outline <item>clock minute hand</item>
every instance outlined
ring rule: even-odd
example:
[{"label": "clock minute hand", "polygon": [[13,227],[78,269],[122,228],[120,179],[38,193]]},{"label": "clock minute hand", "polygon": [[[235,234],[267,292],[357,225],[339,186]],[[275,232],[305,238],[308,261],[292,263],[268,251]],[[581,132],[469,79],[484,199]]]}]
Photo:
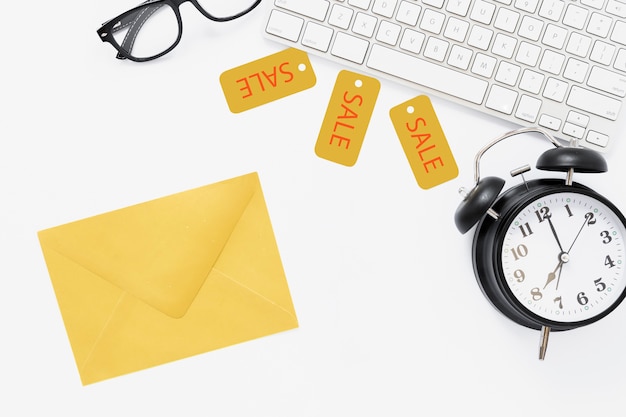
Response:
[{"label": "clock minute hand", "polygon": [[549,215],[545,217],[547,218],[551,230],[554,237],[558,245],[561,252],[563,253],[564,251],[561,243],[557,234],[554,226],[551,220],[551,216]]}]

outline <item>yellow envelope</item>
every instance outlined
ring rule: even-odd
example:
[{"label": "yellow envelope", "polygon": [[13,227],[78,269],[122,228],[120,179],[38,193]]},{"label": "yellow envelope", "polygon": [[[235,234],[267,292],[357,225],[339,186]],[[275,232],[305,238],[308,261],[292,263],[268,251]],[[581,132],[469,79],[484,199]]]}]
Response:
[{"label": "yellow envelope", "polygon": [[297,327],[298,323],[257,173],[246,175],[74,222],[39,232],[39,239],[82,382],[88,384]]}]

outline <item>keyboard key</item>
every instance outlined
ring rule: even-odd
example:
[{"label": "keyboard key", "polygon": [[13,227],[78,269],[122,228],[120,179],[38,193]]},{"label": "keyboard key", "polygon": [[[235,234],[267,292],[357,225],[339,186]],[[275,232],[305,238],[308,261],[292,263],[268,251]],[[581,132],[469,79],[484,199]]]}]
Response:
[{"label": "keyboard key", "polygon": [[573,58],[570,58],[567,63],[563,74],[565,78],[579,83],[583,82],[589,68],[589,64],[583,61],[578,60]]},{"label": "keyboard key", "polygon": [[404,23],[410,26],[416,26],[421,11],[421,7],[419,5],[406,1],[402,1],[400,5],[399,9],[397,13],[396,20],[402,23]]},{"label": "keyboard key", "polygon": [[487,82],[427,61],[387,48],[377,45],[373,45],[367,65],[368,67],[403,79],[424,86],[449,94],[464,100],[478,104],[482,103],[488,86]]},{"label": "keyboard key", "polygon": [[626,49],[620,49],[617,54],[614,65],[614,68],[618,69],[618,70],[626,72]]},{"label": "keyboard key", "polygon": [[420,51],[426,36],[422,33],[410,29],[406,29],[403,36],[400,44],[400,48],[413,53],[418,54]]},{"label": "keyboard key", "polygon": [[546,98],[557,102],[561,102],[564,100],[567,93],[568,83],[556,78],[550,77],[547,81],[542,95]]},{"label": "keyboard key", "polygon": [[606,37],[609,33],[610,28],[612,24],[613,19],[609,18],[609,17],[599,13],[592,13],[590,20],[587,27],[587,31],[590,33],[600,37]]},{"label": "keyboard key", "polygon": [[511,86],[516,86],[518,78],[521,71],[521,68],[518,66],[505,61],[500,63],[494,79],[504,84]]},{"label": "keyboard key", "polygon": [[452,17],[448,21],[448,22],[444,31],[444,36],[449,39],[459,42],[463,42],[467,34],[469,28],[469,24],[465,21]]},{"label": "keyboard key", "polygon": [[529,16],[525,16],[522,20],[518,33],[522,37],[535,41],[539,40],[543,27],[543,22],[540,20]]},{"label": "keyboard key", "polygon": [[585,57],[587,54],[591,46],[592,40],[590,37],[582,35],[578,33],[573,33],[570,35],[570,39],[567,44],[566,51],[574,55],[581,57]]},{"label": "keyboard key", "polygon": [[353,14],[353,10],[349,8],[336,4],[332,8],[331,14],[328,21],[330,25],[345,29],[349,27]]},{"label": "keyboard key", "polygon": [[370,0],[348,0],[348,4],[366,10],[369,8],[370,4]]},{"label": "keyboard key", "polygon": [[525,11],[529,13],[534,13],[537,7],[539,1],[537,0],[516,0],[514,4],[515,7],[521,10]]},{"label": "keyboard key", "polygon": [[495,27],[510,33],[514,32],[521,14],[517,12],[509,9],[504,8],[500,8],[497,14],[494,24]]},{"label": "keyboard key", "polygon": [[475,59],[472,67],[471,72],[486,78],[490,78],[493,74],[497,63],[497,61],[494,57],[490,56],[480,53],[478,53]]},{"label": "keyboard key", "polygon": [[520,63],[533,67],[538,63],[539,57],[541,53],[541,48],[537,45],[526,42],[521,42],[520,46],[516,55],[515,60]]},{"label": "keyboard key", "polygon": [[472,27],[468,40],[469,45],[482,50],[487,50],[490,44],[494,32],[490,30],[481,26],[476,25]]},{"label": "keyboard key", "polygon": [[309,47],[316,49],[325,53],[328,49],[333,35],[333,30],[325,26],[320,25],[313,22],[308,22],[302,39],[302,44]]},{"label": "keyboard key", "polygon": [[545,0],[542,4],[539,12],[539,16],[543,17],[552,21],[558,21],[565,6],[565,2],[561,0]]},{"label": "keyboard key", "polygon": [[626,4],[623,2],[619,0],[609,0],[607,5],[606,8],[607,13],[614,15],[619,17],[626,18]]},{"label": "keyboard key", "polygon": [[492,48],[492,52],[497,55],[510,59],[513,55],[517,42],[515,38],[505,35],[501,33],[498,33],[495,38],[494,43]]},{"label": "keyboard key", "polygon": [[590,86],[615,95],[621,97],[626,97],[626,74],[621,74],[604,69],[600,67],[594,66],[589,76],[588,83]]},{"label": "keyboard key", "polygon": [[324,21],[330,4],[328,0],[275,0],[276,6],[320,21]]},{"label": "keyboard key", "polygon": [[587,6],[592,7],[596,9],[602,9],[605,0],[581,0],[581,3]]},{"label": "keyboard key", "polygon": [[574,111],[570,111],[567,116],[567,122],[583,127],[587,127],[589,123],[590,117],[586,115]]},{"label": "keyboard key", "polygon": [[394,46],[398,41],[401,30],[401,26],[391,23],[387,21],[382,21],[376,36],[376,39],[381,42]]},{"label": "keyboard key", "polygon": [[444,1],[445,0],[422,0],[423,3],[440,9],[441,8],[443,7]]},{"label": "keyboard key", "polygon": [[277,10],[273,10],[266,26],[266,32],[273,35],[295,42],[298,40],[301,31],[304,24],[304,20],[289,14],[281,12]]},{"label": "keyboard key", "polygon": [[448,42],[433,37],[429,37],[424,50],[424,56],[443,63],[449,44]]},{"label": "keyboard key", "polygon": [[352,30],[354,33],[362,35],[368,37],[372,37],[377,24],[377,20],[375,17],[359,12],[356,17]]},{"label": "keyboard key", "polygon": [[475,21],[486,25],[490,24],[494,14],[495,9],[495,5],[482,0],[477,0],[470,14],[470,18]]},{"label": "keyboard key", "polygon": [[519,84],[520,89],[535,94],[539,94],[543,81],[545,77],[543,74],[527,69],[525,69],[521,80]]},{"label": "keyboard key", "polygon": [[472,50],[462,47],[458,45],[453,45],[447,63],[452,66],[466,71],[469,67],[472,55]]},{"label": "keyboard key", "polygon": [[590,55],[590,59],[595,62],[605,65],[610,65],[612,59],[614,55],[616,47],[613,45],[605,42],[599,41],[595,41],[592,51]]},{"label": "keyboard key", "polygon": [[420,24],[420,28],[426,31],[431,33],[438,34],[441,32],[443,25],[445,21],[445,15],[441,13],[435,11],[431,9],[428,9],[424,12],[422,20]]},{"label": "keyboard key", "polygon": [[397,0],[375,0],[374,4],[372,8],[372,12],[379,15],[389,18],[393,15],[397,2]]},{"label": "keyboard key", "polygon": [[586,140],[589,142],[602,147],[606,147],[607,146],[609,141],[609,137],[606,135],[599,132],[593,131],[589,131]]},{"label": "keyboard key", "polygon": [[567,35],[568,31],[564,28],[560,26],[552,24],[549,24],[546,28],[546,30],[542,39],[542,43],[548,46],[553,47],[557,49],[562,49],[567,39]]},{"label": "keyboard key", "polygon": [[470,0],[455,0],[453,1],[449,1],[446,6],[446,10],[454,14],[461,16],[466,16],[468,12],[471,2]]},{"label": "keyboard key", "polygon": [[568,26],[581,30],[583,28],[587,18],[588,12],[587,10],[574,4],[571,4],[567,7],[565,15],[563,19],[563,23]]},{"label": "keyboard key", "polygon": [[565,56],[561,54],[555,52],[551,50],[546,50],[541,61],[540,65],[540,69],[544,71],[548,72],[552,74],[559,74],[563,66],[565,60]]},{"label": "keyboard key", "polygon": [[539,125],[546,128],[556,131],[560,129],[562,121],[558,118],[547,114],[542,114],[540,117],[539,121]]},{"label": "keyboard key", "polygon": [[626,45],[626,22],[622,21],[617,21],[615,24],[613,31],[610,38],[613,41],[621,44],[622,45]]},{"label": "keyboard key", "polygon": [[522,95],[516,111],[515,116],[520,119],[528,122],[533,123],[537,120],[538,115],[542,105],[542,101],[538,99],[531,97],[527,95]]},{"label": "keyboard key", "polygon": [[563,127],[563,133],[569,136],[571,136],[575,138],[580,139],[583,137],[585,130],[584,128],[568,122],[566,122]]},{"label": "keyboard key", "polygon": [[513,110],[518,93],[512,90],[502,87],[498,85],[493,85],[489,94],[489,96],[486,102],[486,107],[497,111],[506,114],[511,114]]},{"label": "keyboard key", "polygon": [[353,62],[358,64],[362,64],[369,46],[369,42],[359,38],[340,32],[337,35],[331,51],[332,54],[336,56]]},{"label": "keyboard key", "polygon": [[616,120],[622,103],[620,101],[591,91],[577,86],[573,86],[567,100],[567,104],[584,111],[612,120]]}]

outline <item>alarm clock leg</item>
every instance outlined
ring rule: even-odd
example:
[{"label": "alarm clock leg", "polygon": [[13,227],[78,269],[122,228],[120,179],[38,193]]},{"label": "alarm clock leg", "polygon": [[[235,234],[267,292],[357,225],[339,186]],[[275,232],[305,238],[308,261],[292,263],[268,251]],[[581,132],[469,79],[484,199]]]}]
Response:
[{"label": "alarm clock leg", "polygon": [[542,326],[540,333],[540,339],[539,358],[540,360],[544,360],[546,354],[549,336],[551,328],[546,326]]}]

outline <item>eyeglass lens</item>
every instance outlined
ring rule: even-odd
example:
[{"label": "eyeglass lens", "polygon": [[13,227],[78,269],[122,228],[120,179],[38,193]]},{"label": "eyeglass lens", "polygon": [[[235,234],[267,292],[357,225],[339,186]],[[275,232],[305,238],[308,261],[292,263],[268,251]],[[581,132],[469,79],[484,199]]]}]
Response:
[{"label": "eyeglass lens", "polygon": [[116,43],[128,54],[136,58],[143,59],[155,56],[169,49],[177,40],[179,33],[179,23],[174,9],[169,4],[160,3],[153,5],[149,4],[132,12],[123,15],[120,20],[113,28],[111,32]]},{"label": "eyeglass lens", "polygon": [[[176,13],[170,5],[165,3],[147,4],[143,7],[140,7],[121,16],[119,20],[113,27],[111,32],[116,43],[126,54],[139,59],[145,59],[153,57],[166,51],[174,45],[180,34],[180,28]],[[208,14],[217,19],[227,19],[247,11],[255,4],[256,0],[197,0],[198,5]]]}]

